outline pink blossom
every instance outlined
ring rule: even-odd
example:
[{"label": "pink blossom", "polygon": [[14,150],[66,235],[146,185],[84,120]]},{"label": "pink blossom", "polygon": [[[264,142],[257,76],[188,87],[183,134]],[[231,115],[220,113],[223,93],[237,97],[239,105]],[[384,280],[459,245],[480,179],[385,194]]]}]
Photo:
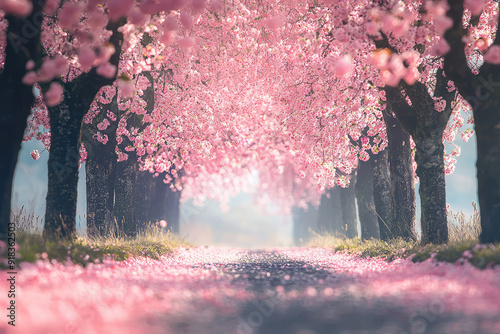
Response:
[{"label": "pink blossom", "polygon": [[188,13],[184,11],[180,14],[180,21],[183,26],[187,29],[188,29],[192,28],[193,24],[193,20],[192,16]]},{"label": "pink blossom", "polygon": [[61,85],[58,83],[54,82],[52,83],[51,83],[48,91],[44,93],[45,99],[45,101],[48,107],[54,107],[60,104],[63,98],[63,89]]},{"label": "pink blossom", "polygon": [[109,120],[108,119],[104,119],[102,122],[97,125],[97,128],[102,131],[108,128],[110,124]]},{"label": "pink blossom", "polygon": [[96,59],[96,55],[94,51],[89,47],[84,46],[78,50],[78,53],[79,61],[83,68],[88,68],[92,67]]},{"label": "pink blossom", "polygon": [[115,114],[109,110],[107,112],[107,117],[112,121],[116,121],[116,114]]},{"label": "pink blossom", "polygon": [[119,90],[120,95],[125,99],[129,99],[133,97],[135,93],[135,88],[134,83],[130,80],[119,79],[118,78],[117,83]]},{"label": "pink blossom", "polygon": [[220,13],[223,10],[224,6],[224,5],[221,0],[212,0],[209,7],[209,10],[216,13]]},{"label": "pink blossom", "polygon": [[32,11],[33,10],[33,6],[31,2],[26,0],[0,0],[0,10],[4,11],[5,13],[14,15],[20,17],[25,17],[29,15]]},{"label": "pink blossom", "polygon": [[82,12],[82,6],[76,3],[66,2],[59,11],[58,15],[59,19],[59,23],[61,27],[66,30],[70,30],[79,22],[79,18]]},{"label": "pink blossom", "polygon": [[124,161],[128,159],[128,154],[122,152],[118,152],[118,162]]},{"label": "pink blossom", "polygon": [[165,31],[158,40],[166,46],[170,45],[173,42],[174,38],[174,34],[170,31]]},{"label": "pink blossom", "polygon": [[136,0],[108,0],[107,2],[110,18],[110,20],[115,21],[122,17],[127,17],[129,13],[133,7],[136,2]]},{"label": "pink blossom", "polygon": [[271,30],[276,30],[280,28],[284,23],[286,19],[286,16],[283,14],[279,14],[272,17],[268,18],[265,22],[266,27]]},{"label": "pink blossom", "polygon": [[115,77],[116,73],[116,66],[109,63],[110,62],[106,62],[102,64],[101,64],[98,66],[96,71],[97,73],[98,74],[108,79],[111,79]]},{"label": "pink blossom", "polygon": [[30,59],[31,60],[28,60],[25,66],[25,67],[27,71],[31,71],[35,68],[35,64],[36,65],[34,61]]},{"label": "pink blossom", "polygon": [[380,69],[384,68],[387,64],[389,60],[391,53],[390,49],[384,48],[386,49],[378,49],[371,53],[371,61],[373,65]]},{"label": "pink blossom", "polygon": [[164,28],[169,31],[171,31],[179,29],[179,26],[176,18],[170,16],[168,17],[167,17],[164,23]]},{"label": "pink blossom", "polygon": [[446,109],[446,100],[440,98],[438,99],[434,99],[434,106],[436,111],[441,112]]},{"label": "pink blossom", "polygon": [[132,9],[128,18],[130,22],[131,23],[137,26],[143,26],[148,21],[148,17],[138,8],[136,7]]},{"label": "pink blossom", "polygon": [[500,46],[498,45],[492,45],[489,49],[484,57],[484,60],[495,65],[496,65],[500,64]]},{"label": "pink blossom", "polygon": [[474,15],[479,15],[482,11],[485,5],[486,0],[466,0],[465,3],[467,7],[471,12]]},{"label": "pink blossom", "polygon": [[466,142],[471,138],[474,133],[474,131],[469,129],[468,129],[465,131],[461,132],[461,135],[464,142]]},{"label": "pink blossom", "polygon": [[359,158],[360,160],[365,162],[369,160],[369,154],[365,151],[360,151],[359,154]]},{"label": "pink blossom", "polygon": [[31,155],[34,160],[38,160],[40,157],[39,151],[37,150],[33,150],[31,153]]},{"label": "pink blossom", "polygon": [[32,71],[30,71],[25,74],[22,80],[23,84],[28,85],[33,85],[37,80],[37,76],[36,72]]},{"label": "pink blossom", "polygon": [[437,17],[435,21],[436,29],[437,30],[439,34],[443,34],[444,32],[453,26],[453,21],[450,17],[443,15],[438,17]]},{"label": "pink blossom", "polygon": [[192,0],[192,7],[195,12],[198,12],[206,8],[207,4],[205,3],[208,1],[204,0]]},{"label": "pink blossom", "polygon": [[186,38],[181,38],[177,40],[177,43],[180,48],[187,49],[193,47],[195,44],[195,39],[190,37],[184,37]]},{"label": "pink blossom", "polygon": [[45,6],[44,9],[44,14],[49,15],[53,15],[57,10],[59,8],[60,0],[46,0]]},{"label": "pink blossom", "polygon": [[438,43],[437,43],[432,47],[431,51],[431,55],[434,56],[442,56],[446,54],[450,51],[450,47],[446,40],[443,38],[441,38]]},{"label": "pink blossom", "polygon": [[339,59],[335,62],[334,69],[335,73],[338,77],[342,77],[351,73],[353,69],[353,66],[352,59],[349,55],[345,55]]},{"label": "pink blossom", "polygon": [[167,227],[167,223],[166,220],[159,220],[161,221],[157,221],[156,224],[157,225],[164,228]]}]

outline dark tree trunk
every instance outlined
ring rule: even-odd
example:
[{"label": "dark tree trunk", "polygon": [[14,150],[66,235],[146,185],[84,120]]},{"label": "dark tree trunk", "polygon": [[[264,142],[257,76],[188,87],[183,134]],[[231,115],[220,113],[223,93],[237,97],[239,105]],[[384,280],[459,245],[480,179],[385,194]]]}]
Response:
[{"label": "dark tree trunk", "polygon": [[417,174],[420,180],[420,186],[419,191],[421,202],[422,244],[435,243],[433,244],[446,243],[448,240],[447,216],[446,207],[446,198],[445,175],[444,164],[443,160],[444,156],[444,146],[442,142],[443,131],[439,129],[431,130],[431,132],[425,131],[425,136],[415,136],[416,150]]},{"label": "dark tree trunk", "polygon": [[[481,67],[478,74],[474,75],[469,68],[468,61],[464,51],[465,45],[463,37],[467,32],[463,26],[462,18],[464,13],[464,2],[448,0],[449,8],[447,15],[453,20],[454,24],[452,28],[446,31],[445,37],[451,48],[450,52],[445,55],[444,68],[446,73],[454,82],[459,92],[471,105],[473,109],[477,147],[477,160],[476,164],[477,170],[478,194],[482,229],[479,240],[483,243],[500,242],[500,98],[500,66],[486,62]],[[500,46],[500,35],[497,31],[493,45]]]},{"label": "dark tree trunk", "polygon": [[44,236],[49,239],[71,239],[76,237],[76,224],[75,219],[76,213],[78,173],[80,156],[79,149],[79,142],[81,126],[84,112],[89,109],[91,101],[82,101],[76,96],[70,95],[69,90],[65,93],[65,99],[59,106],[49,109],[51,133],[51,144],[48,165],[48,190],[46,200],[46,206]]},{"label": "dark tree trunk", "polygon": [[410,135],[402,126],[400,122],[393,116],[389,105],[387,105],[388,110],[384,111],[384,120],[387,128],[388,146],[388,154],[390,173],[390,178],[392,193],[392,215],[391,236],[394,238],[402,238],[406,240],[416,240],[415,225],[416,214],[415,191],[415,186],[412,165],[412,156],[410,142]]},{"label": "dark tree trunk", "polygon": [[340,194],[340,199],[342,210],[343,224],[342,229],[347,238],[353,238],[358,237],[357,219],[356,202],[356,196],[355,191],[357,180],[355,173],[353,171],[353,175],[351,176],[350,185],[348,188],[339,188]]},{"label": "dark tree trunk", "polygon": [[[446,193],[443,154],[445,150],[442,141],[442,136],[452,112],[451,105],[454,99],[454,93],[448,92],[447,87],[448,80],[443,74],[443,70],[439,69],[436,74],[436,82],[434,92],[434,97],[441,98],[446,102],[444,111],[436,112],[434,100],[429,94],[428,88],[424,84],[417,82],[411,86],[401,83],[400,87],[396,88],[386,86],[387,99],[391,105],[401,123],[414,139],[416,146],[417,173],[420,179],[421,217],[422,232],[421,241],[424,245],[428,243],[438,244],[447,243],[448,239],[448,234],[446,204]],[[408,103],[401,93],[403,88],[413,105]]]},{"label": "dark tree trunk", "polygon": [[[64,98],[60,105],[49,109],[51,132],[51,145],[48,166],[48,187],[46,204],[45,223],[43,234],[45,239],[51,240],[66,239],[73,239],[76,235],[76,209],[80,140],[82,121],[85,114],[89,109],[96,95],[102,87],[113,83],[114,80],[98,76],[94,67],[90,72],[82,74],[71,82],[64,83]],[[111,63],[117,66],[120,57],[123,35],[117,30],[125,23],[123,19],[117,22],[110,22],[107,28],[113,32],[109,42],[114,46],[116,51],[110,59]]]},{"label": "dark tree trunk", "polygon": [[318,209],[317,218],[317,226],[319,232],[324,232],[339,236],[344,235],[342,227],[343,226],[342,211],[340,196],[340,189],[339,185],[334,187],[326,190],[325,194],[322,195],[320,205]]},{"label": "dark tree trunk", "polygon": [[166,220],[168,224],[167,228],[172,232],[178,234],[180,233],[180,205],[181,191],[173,191],[169,186],[167,190],[166,215]]},{"label": "dark tree trunk", "polygon": [[496,99],[490,99],[488,103],[484,103],[474,111],[477,146],[477,169],[478,191],[481,219],[481,223],[482,231],[480,235],[480,239],[482,243],[489,243],[500,242],[500,92],[496,92]]},{"label": "dark tree trunk", "polygon": [[392,204],[392,194],[388,156],[388,151],[384,149],[384,151],[371,155],[372,175],[374,200],[380,233],[380,238],[383,240],[389,240],[392,236],[392,215],[393,211]]},{"label": "dark tree trunk", "polygon": [[38,63],[43,55],[41,45],[40,37],[42,18],[41,10],[44,6],[45,1],[32,1],[33,7],[33,13],[25,18],[19,18],[9,15],[5,16],[8,22],[4,69],[0,75],[0,99],[2,103],[0,114],[0,230],[0,240],[6,240],[9,226],[11,211],[11,197],[14,173],[27,121],[34,99],[32,87],[23,84],[22,79],[26,73],[26,62],[31,59]]},{"label": "dark tree trunk", "polygon": [[358,164],[356,187],[355,189],[361,228],[361,238],[364,239],[372,239],[370,238],[378,239],[380,235],[379,234],[378,222],[375,207],[373,192],[372,172],[371,161],[369,160],[365,162],[360,160]]},{"label": "dark tree trunk", "polygon": [[[125,235],[132,237],[136,236],[140,228],[150,221],[148,212],[151,206],[153,186],[153,178],[150,173],[139,169],[138,155],[135,151],[127,152],[128,159],[118,163],[117,168],[115,187],[115,218],[119,227]],[[146,113],[152,114],[155,104],[155,97],[154,80],[149,72],[144,72],[143,75],[150,81],[150,85],[144,92],[142,98],[146,103],[145,109]],[[120,116],[125,118],[129,129],[136,128],[139,133],[145,129],[146,125],[143,121],[143,116],[130,112]],[[122,141],[118,146],[119,151],[126,152],[126,146],[135,146],[127,136],[122,136]]]},{"label": "dark tree trunk", "polygon": [[167,222],[167,227],[171,232],[179,234],[180,230],[180,201],[181,191],[172,191],[170,188],[170,184],[165,184],[163,181],[165,177],[161,175],[155,179],[154,190],[154,195],[151,203],[150,214],[150,220],[153,222],[164,220]]},{"label": "dark tree trunk", "polygon": [[114,205],[114,194],[115,170],[117,162],[117,156],[115,152],[117,143],[116,138],[116,132],[118,120],[113,121],[109,120],[111,124],[107,129],[99,131],[108,137],[108,142],[104,145],[92,137],[98,131],[97,126],[107,115],[108,110],[117,115],[119,114],[117,100],[118,96],[116,94],[111,102],[100,106],[101,111],[92,124],[84,124],[82,131],[82,140],[87,150],[86,172],[87,235],[90,237],[97,237],[106,235],[111,227],[114,223],[113,209]]},{"label": "dark tree trunk", "polygon": [[318,208],[310,204],[309,205],[307,210],[297,207],[292,208],[293,226],[293,236],[295,244],[299,246],[307,243],[310,239],[311,235],[311,231],[316,230],[316,224],[318,213]]},{"label": "dark tree trunk", "polygon": [[[104,145],[92,137],[96,129],[93,125],[85,125],[82,131],[82,139],[85,145],[87,152],[87,158],[85,166],[86,170],[86,193],[87,215],[87,235],[90,237],[97,237],[106,235],[114,222],[113,210],[114,204],[114,187],[117,158],[115,151],[116,147],[116,126],[117,122],[112,122],[111,126],[105,131],[108,136],[108,142]],[[116,103],[107,106],[113,107],[117,107]]]},{"label": "dark tree trunk", "polygon": [[160,174],[160,176],[156,177],[153,186],[153,191],[152,189],[153,194],[150,208],[149,213],[149,220],[154,223],[161,220],[166,220],[166,213],[165,204],[167,201],[167,189],[168,185],[163,182],[164,178],[164,174]]},{"label": "dark tree trunk", "polygon": [[115,191],[114,216],[119,229],[125,236],[134,237],[137,233],[137,227],[135,215],[134,195],[137,182],[138,167],[136,158],[134,154],[130,154],[127,160],[118,162],[116,168]]},{"label": "dark tree trunk", "polygon": [[144,227],[148,225],[151,221],[150,216],[150,211],[153,198],[154,194],[153,192],[154,184],[156,181],[152,174],[147,171],[137,171],[137,181],[134,195],[135,217],[136,223],[138,227]]},{"label": "dark tree trunk", "polygon": [[[431,93],[424,83],[417,81],[410,86],[402,79],[396,87],[386,85],[384,89],[388,105],[390,109],[386,111],[384,117],[387,125],[388,133],[391,131],[390,118],[393,112],[403,127],[413,138],[418,144],[417,151],[421,151],[420,162],[425,164],[426,159],[436,148],[434,144],[438,131],[442,134],[452,113],[452,105],[455,99],[455,93],[448,90],[448,79],[445,75],[443,69],[439,68],[435,74],[434,88]],[[448,239],[448,233],[446,221],[446,194],[444,181],[435,183],[431,180],[421,178],[434,177],[436,173],[424,172],[429,166],[421,165],[420,169],[421,181],[424,186],[420,193],[424,198],[421,202],[421,211],[426,214],[422,218],[422,239],[422,243],[446,243]],[[388,48],[394,52],[398,52],[390,44],[386,35],[381,33],[382,38],[375,41],[377,48]],[[444,109],[437,112],[435,98],[444,102]],[[428,193],[431,188],[430,184],[435,184],[434,194]],[[433,198],[437,202],[431,203],[427,198]],[[461,19],[455,24],[462,25]],[[444,167],[443,175],[438,178],[444,180]],[[394,152],[389,152],[392,157]],[[394,198],[398,196],[393,193]],[[399,209],[395,205],[395,210]],[[428,235],[429,231],[433,235]]]}]

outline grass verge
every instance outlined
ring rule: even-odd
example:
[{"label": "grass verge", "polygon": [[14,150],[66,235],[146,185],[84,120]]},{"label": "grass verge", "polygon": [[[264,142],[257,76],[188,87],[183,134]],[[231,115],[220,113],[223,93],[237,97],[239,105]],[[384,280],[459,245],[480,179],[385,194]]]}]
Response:
[{"label": "grass verge", "polygon": [[387,241],[374,240],[346,239],[338,238],[331,235],[321,235],[315,234],[308,245],[312,247],[331,248],[335,251],[358,255],[365,258],[372,257],[382,258],[388,261],[392,261],[399,258],[409,258],[414,262],[422,262],[431,258],[439,261],[453,263],[464,263],[467,261],[476,267],[482,269],[489,268],[500,264],[500,244],[490,244],[488,245],[480,244],[475,241],[461,241],[451,242],[445,245],[433,245],[421,246],[419,242],[399,239]]},{"label": "grass verge", "polygon": [[[192,246],[184,239],[157,226],[152,225],[139,232],[137,236],[133,238],[121,236],[118,232],[110,233],[108,237],[96,238],[79,237],[72,241],[44,241],[37,224],[38,220],[33,219],[33,215],[27,215],[23,212],[13,217],[17,224],[16,239],[16,264],[23,262],[34,262],[38,260],[44,260],[78,264],[85,266],[90,263],[97,263],[102,262],[106,259],[112,259],[118,261],[123,261],[130,257],[138,257],[142,256],[157,259],[166,254],[172,253],[174,249],[182,246],[188,248]],[[0,269],[6,267],[7,252],[5,242],[0,241]]]}]

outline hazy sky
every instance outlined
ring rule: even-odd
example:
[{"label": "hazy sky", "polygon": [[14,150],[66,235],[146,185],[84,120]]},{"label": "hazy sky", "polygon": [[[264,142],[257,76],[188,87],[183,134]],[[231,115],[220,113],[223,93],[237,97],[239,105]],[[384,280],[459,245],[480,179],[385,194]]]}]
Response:
[{"label": "hazy sky", "polygon": [[[289,246],[292,242],[292,222],[290,216],[280,216],[271,205],[265,213],[263,208],[254,205],[252,194],[242,194],[231,200],[230,204],[231,208],[228,213],[222,213],[217,203],[209,201],[204,208],[195,207],[189,201],[181,207],[181,234],[186,235],[194,243],[200,245],[214,245],[225,246],[256,247]],[[15,175],[13,205],[18,208],[24,205],[28,211],[43,217],[47,184],[47,168],[48,152],[42,152],[40,160],[34,161],[29,154],[33,149],[43,150],[43,145],[35,140],[23,144],[19,163]],[[475,136],[467,144],[458,139],[462,148],[462,153],[458,160],[454,174],[447,176],[447,201],[454,211],[462,210],[469,216],[472,212],[471,201],[477,201],[475,171]],[[85,176],[83,165],[80,170],[79,189],[77,212],[77,222],[82,229],[85,225]],[[419,202],[416,208],[419,212]]]}]

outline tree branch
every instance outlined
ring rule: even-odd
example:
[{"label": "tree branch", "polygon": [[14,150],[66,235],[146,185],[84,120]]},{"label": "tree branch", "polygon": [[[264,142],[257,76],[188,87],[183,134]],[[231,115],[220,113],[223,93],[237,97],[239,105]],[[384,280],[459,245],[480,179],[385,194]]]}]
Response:
[{"label": "tree branch", "polygon": [[469,96],[474,94],[474,90],[470,83],[472,82],[474,76],[469,68],[465,52],[465,44],[462,39],[467,35],[467,31],[463,27],[464,0],[448,0],[449,9],[447,15],[449,17],[453,20],[453,27],[446,31],[444,37],[450,46],[450,50],[444,57],[444,68],[446,75],[450,77],[455,83],[460,93],[464,96]]},{"label": "tree branch", "polygon": [[393,111],[396,115],[397,118],[405,129],[409,134],[415,133],[416,125],[416,111],[413,107],[409,105],[404,97],[401,93],[401,87],[392,87],[386,85],[384,89],[386,93],[386,97],[387,101],[391,106]]}]

